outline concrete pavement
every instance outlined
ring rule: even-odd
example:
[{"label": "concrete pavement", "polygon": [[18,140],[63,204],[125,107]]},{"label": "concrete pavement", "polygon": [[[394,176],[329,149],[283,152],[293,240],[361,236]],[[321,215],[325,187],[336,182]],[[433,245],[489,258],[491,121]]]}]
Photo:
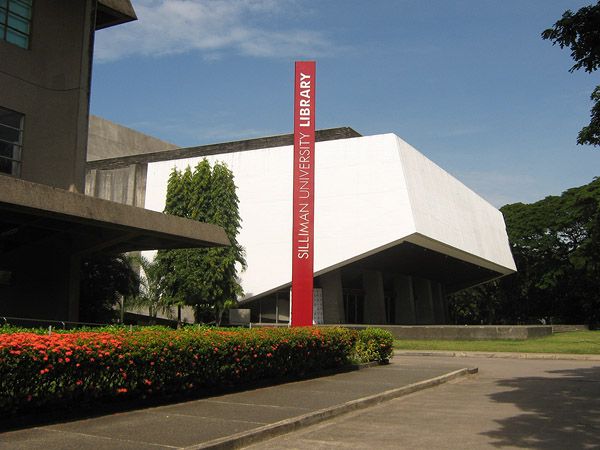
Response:
[{"label": "concrete pavement", "polygon": [[[342,448],[365,449],[538,449],[600,449],[600,361],[477,358],[476,363],[480,372],[475,376],[457,379],[453,382],[389,401],[368,409],[355,412],[249,447],[253,449],[327,449]],[[428,363],[440,368],[449,365],[467,366],[473,363],[473,359],[415,356],[395,357],[408,366],[418,367]]]},{"label": "concrete pavement", "polygon": [[400,358],[385,366],[379,366],[312,379],[232,393],[192,401],[113,414],[87,419],[36,427],[0,434],[0,449],[107,449],[230,448],[296,429],[345,412],[393,398],[413,390],[434,385],[465,373],[464,368],[472,367],[472,363],[465,365],[456,361],[441,364],[431,358],[410,361]]}]

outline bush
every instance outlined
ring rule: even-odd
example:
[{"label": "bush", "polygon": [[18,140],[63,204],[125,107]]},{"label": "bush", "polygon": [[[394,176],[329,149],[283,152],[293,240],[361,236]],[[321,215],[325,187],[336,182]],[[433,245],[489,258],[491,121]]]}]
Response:
[{"label": "bush", "polygon": [[354,350],[353,360],[358,363],[365,363],[375,361],[382,363],[388,362],[393,352],[393,335],[388,331],[376,328],[368,328],[359,331]]},{"label": "bush", "polygon": [[[45,408],[124,398],[141,399],[152,396],[176,395],[216,386],[232,386],[269,378],[273,379],[298,376],[343,366],[349,363],[357,337],[357,332],[341,328],[296,328],[214,329],[191,327],[175,330],[156,328],[131,331],[117,327],[95,331],[59,332],[52,335],[30,332],[0,333],[0,412],[4,416]],[[359,337],[361,345],[380,360],[385,360],[384,341],[373,329],[359,334],[372,337]]]}]

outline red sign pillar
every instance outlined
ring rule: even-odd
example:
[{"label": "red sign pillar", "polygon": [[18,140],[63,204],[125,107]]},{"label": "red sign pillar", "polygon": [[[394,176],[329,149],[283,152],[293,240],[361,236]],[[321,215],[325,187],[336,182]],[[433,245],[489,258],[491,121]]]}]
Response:
[{"label": "red sign pillar", "polygon": [[293,203],[292,270],[291,326],[310,326],[313,322],[313,270],[314,248],[314,192],[315,106],[315,85],[316,65],[314,61],[295,62],[294,136]]}]

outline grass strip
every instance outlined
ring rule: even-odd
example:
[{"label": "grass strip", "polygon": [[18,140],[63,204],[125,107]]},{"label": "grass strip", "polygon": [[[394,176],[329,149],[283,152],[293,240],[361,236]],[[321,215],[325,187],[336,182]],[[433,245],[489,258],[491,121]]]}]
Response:
[{"label": "grass strip", "polygon": [[576,331],[572,332],[559,333],[544,337],[525,340],[403,340],[394,340],[394,348],[400,350],[432,350],[465,351],[504,352],[533,353],[593,354],[600,354],[600,331]]}]

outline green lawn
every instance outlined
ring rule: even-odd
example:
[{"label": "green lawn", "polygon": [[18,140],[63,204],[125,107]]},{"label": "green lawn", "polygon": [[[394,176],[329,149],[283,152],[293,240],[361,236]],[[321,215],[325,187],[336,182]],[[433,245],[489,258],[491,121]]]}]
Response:
[{"label": "green lawn", "polygon": [[395,340],[394,345],[395,349],[408,350],[436,350],[469,351],[512,352],[535,353],[560,353],[583,354],[600,354],[600,331],[577,331],[575,332],[559,333],[546,337],[519,341],[511,340],[454,341],[450,340]]}]

